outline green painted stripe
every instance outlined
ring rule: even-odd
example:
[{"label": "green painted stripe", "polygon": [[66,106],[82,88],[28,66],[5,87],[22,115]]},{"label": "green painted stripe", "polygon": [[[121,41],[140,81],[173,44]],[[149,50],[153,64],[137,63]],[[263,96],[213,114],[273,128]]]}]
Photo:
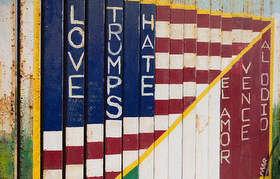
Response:
[{"label": "green painted stripe", "polygon": [[138,165],[133,169],[128,173],[128,174],[123,177],[123,179],[138,179],[138,166],[140,165]]}]

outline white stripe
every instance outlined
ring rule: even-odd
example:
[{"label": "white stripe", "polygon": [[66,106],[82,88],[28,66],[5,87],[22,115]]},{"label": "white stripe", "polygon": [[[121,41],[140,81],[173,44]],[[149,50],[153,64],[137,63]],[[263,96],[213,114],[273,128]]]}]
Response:
[{"label": "white stripe", "polygon": [[209,56],[197,56],[196,65],[196,69],[199,70],[208,70]]},{"label": "white stripe", "polygon": [[[154,155],[154,151],[152,151],[139,166],[139,174],[138,179],[152,179],[153,177],[154,165],[154,161],[153,159]],[[141,155],[147,150],[143,149],[145,150],[139,150],[140,155]]]},{"label": "white stripe", "polygon": [[168,128],[168,115],[155,115],[155,130],[161,131],[169,129]]},{"label": "white stripe", "polygon": [[221,43],[221,29],[211,29],[211,33],[210,31],[211,35],[210,33],[211,37],[211,42],[214,43]]},{"label": "white stripe", "polygon": [[43,149],[46,150],[57,151],[57,150],[61,151],[62,149],[62,131],[44,131],[43,134]]},{"label": "white stripe", "polygon": [[232,31],[222,31],[222,42],[220,43],[227,45],[231,45],[232,43]]},{"label": "white stripe", "polygon": [[46,179],[62,179],[62,170],[44,170],[43,173],[43,178]]},{"label": "white stripe", "polygon": [[220,151],[220,130],[217,129],[220,129],[220,82],[218,82],[209,92],[209,113],[208,111],[209,117],[209,141],[208,139],[209,145],[209,178],[213,179],[220,178],[219,176],[220,170],[219,172],[220,164],[219,159],[220,159],[219,155]]},{"label": "white stripe", "polygon": [[126,168],[127,167],[136,160],[137,160],[139,156],[138,155],[138,150],[136,151],[123,151],[123,168]]},{"label": "white stripe", "polygon": [[184,53],[184,66],[187,67],[195,67],[196,65],[196,54],[194,53]]},{"label": "white stripe", "polygon": [[155,61],[156,67],[154,68],[159,69],[169,69],[169,53],[156,53],[155,56],[156,56]]},{"label": "white stripe", "polygon": [[233,29],[232,32],[232,38],[233,42],[237,43],[241,43],[242,41],[242,30],[240,29]]},{"label": "white stripe", "polygon": [[152,117],[140,117],[140,133],[153,133],[154,131],[154,124],[153,126],[154,122],[154,118]]},{"label": "white stripe", "polygon": [[197,38],[197,24],[184,24],[184,38],[189,39],[193,39]]},{"label": "white stripe", "polygon": [[183,39],[183,24],[170,24],[171,31],[170,38],[173,39]]},{"label": "white stripe", "polygon": [[98,177],[103,176],[103,159],[88,159],[86,160],[87,166],[87,177]]},{"label": "white stripe", "polygon": [[169,114],[169,127],[176,121],[181,114],[182,113],[177,113],[179,114]]},{"label": "white stripe", "polygon": [[66,165],[66,172],[65,170],[66,175],[66,179],[83,179],[83,165]]},{"label": "white stripe", "polygon": [[183,83],[184,87],[184,95],[185,97],[190,96],[192,97],[195,96],[196,90],[196,82],[185,82]]},{"label": "white stripe", "polygon": [[155,174],[155,179],[167,179],[168,177],[168,137],[167,137],[160,143],[159,144],[154,150],[155,156],[155,170],[154,168]]},{"label": "white stripe", "polygon": [[123,117],[123,133],[126,134],[138,134],[138,117]]},{"label": "white stripe", "polygon": [[209,69],[214,70],[220,70],[221,62],[221,57],[219,56],[210,56],[210,58]]},{"label": "white stripe", "polygon": [[197,34],[198,32],[197,41],[200,42],[210,42],[210,28],[197,28]]},{"label": "white stripe", "polygon": [[103,137],[104,139],[103,135],[104,125],[102,124],[88,124],[87,127],[87,142],[103,142]]},{"label": "white stripe", "polygon": [[170,99],[182,99],[182,95],[183,89],[182,90],[183,85],[181,84],[170,84]]},{"label": "white stripe", "polygon": [[106,120],[106,137],[122,137],[122,121],[120,120]]},{"label": "white stripe", "polygon": [[183,69],[183,54],[175,54],[177,55],[171,54],[170,57],[170,67],[168,68],[173,69]]},{"label": "white stripe", "polygon": [[[208,94],[207,94],[197,103],[196,108],[196,178],[208,178],[208,169],[209,165],[208,160],[208,133],[209,129],[208,124],[209,121],[208,116]],[[199,94],[209,85],[201,85],[197,84],[197,90]]]},{"label": "white stripe", "polygon": [[196,110],[194,109],[184,118],[183,123],[183,178],[186,179],[195,179],[195,166],[196,168],[195,161],[195,152],[196,144],[195,146],[196,136]]},{"label": "white stripe", "polygon": [[196,97],[197,97],[210,85],[207,84],[196,84]]},{"label": "white stripe", "polygon": [[[180,122],[176,127],[169,135],[169,161],[169,179],[178,179],[182,178],[182,122]],[[172,121],[175,121],[178,117],[178,115],[168,115],[173,117],[170,117],[176,119],[171,121],[169,121],[172,122],[172,123],[168,123],[170,124],[174,123]]]},{"label": "white stripe", "polygon": [[164,38],[168,38],[170,37],[170,33],[169,28],[170,23],[166,21],[156,21],[156,27],[155,36],[158,37]]},{"label": "white stripe", "polygon": [[221,72],[223,70],[231,63],[232,59],[233,58],[222,58],[221,63]]},{"label": "white stripe", "polygon": [[84,144],[84,127],[66,127],[66,146],[83,146]]},{"label": "white stripe", "polygon": [[244,43],[251,43],[252,39],[252,30],[243,30],[243,40],[242,38],[243,42]]},{"label": "white stripe", "polygon": [[253,32],[253,39],[257,37],[260,33],[261,32]]},{"label": "white stripe", "polygon": [[169,98],[169,84],[155,84],[155,100],[168,100]]},{"label": "white stripe", "polygon": [[105,155],[105,165],[106,163],[105,168],[106,172],[122,171],[121,170],[121,163],[122,155],[120,154],[115,154],[113,155]]}]

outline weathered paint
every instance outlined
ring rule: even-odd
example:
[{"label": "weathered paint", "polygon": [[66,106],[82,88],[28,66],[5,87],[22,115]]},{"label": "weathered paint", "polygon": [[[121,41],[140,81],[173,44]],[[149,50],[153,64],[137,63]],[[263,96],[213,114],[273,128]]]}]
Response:
[{"label": "weathered paint", "polygon": [[86,157],[86,175],[89,179],[89,177],[102,177],[104,169],[104,121],[104,116],[105,112],[104,105],[104,98],[105,94],[104,89],[104,81],[105,79],[104,68],[105,63],[104,60],[105,38],[104,40],[105,18],[105,2],[102,0],[92,0],[87,3],[86,9],[86,22],[85,34],[88,38],[85,38],[86,45],[85,58],[86,88],[85,86],[86,94],[86,101],[85,105],[87,110],[86,112],[87,132]]},{"label": "weathered paint", "polygon": [[42,70],[41,74],[42,82],[42,91],[41,95],[42,103],[41,115],[42,131],[42,173],[42,178],[62,178],[62,165],[63,153],[62,149],[63,143],[62,135],[63,127],[63,116],[62,112],[63,106],[63,91],[62,87],[63,83],[62,79],[63,69],[63,37],[62,32],[63,34],[62,22],[63,18],[61,13],[62,9],[63,1],[53,0],[55,1],[42,1],[42,38],[41,42],[42,46],[42,53],[41,58]]},{"label": "weathered paint", "polygon": [[[123,63],[123,120],[123,167],[125,168],[130,165],[133,161],[137,160],[139,155],[138,152],[139,147],[141,147],[141,140],[139,141],[141,134],[139,136],[139,132],[141,132],[141,123],[139,126],[139,112],[140,98],[135,99],[134,96],[140,96],[140,85],[139,81],[140,73],[140,20],[141,16],[139,16],[140,12],[140,1],[131,1],[127,0],[129,1],[124,1],[124,11],[123,21],[124,25],[123,27],[124,31],[123,50],[124,51],[123,58],[124,58]],[[134,175],[138,176],[138,172]]]},{"label": "weathered paint", "polygon": [[[272,166],[278,165],[276,155],[270,153],[278,133],[275,129],[277,115],[272,116],[272,109],[275,105],[274,112],[278,112],[279,74],[279,15],[275,6],[280,6],[278,1],[235,0],[163,1],[106,1],[60,2],[56,3],[45,0],[43,4],[42,65],[42,92],[43,148],[42,173],[44,178],[81,178],[86,177],[111,178],[258,178],[265,174],[268,179],[277,175]],[[39,125],[40,105],[38,100],[40,93],[38,28],[39,16],[37,2],[22,2],[20,33],[22,49],[20,53],[21,70],[20,87],[21,102],[20,131],[20,177],[31,178],[33,166],[33,177],[39,177],[40,169]],[[71,85],[68,77],[79,71],[79,81],[73,80]],[[33,121],[33,130],[24,132]],[[75,8],[77,2],[81,8]],[[33,10],[29,4],[35,5]],[[143,55],[150,55],[149,59]],[[28,155],[27,161],[23,160]]]},{"label": "weathered paint", "polygon": [[0,40],[1,38],[0,45],[0,80],[1,84],[0,87],[0,118],[0,178],[12,178],[16,177],[16,166],[17,152],[16,154],[17,147],[15,139],[16,134],[15,101],[15,83],[16,85],[15,76],[15,16],[15,4],[14,0],[10,0],[8,1],[0,1]]},{"label": "weathered paint", "polygon": [[123,14],[124,8],[122,0],[108,0],[106,3],[106,53],[105,61],[106,65],[105,71],[106,77],[105,81],[106,85],[106,95],[105,100],[106,104],[105,141],[105,178],[114,178],[118,176],[122,171],[122,152],[123,148],[122,144],[123,110],[123,56],[123,43],[124,45],[123,36]]},{"label": "weathered paint", "polygon": [[20,104],[19,111],[20,109],[19,120],[19,125],[20,129],[19,138],[19,157],[19,177],[26,178],[32,178],[33,158],[33,140],[32,142],[33,134],[33,72],[33,49],[34,17],[34,0],[30,1],[20,1],[19,7],[20,15],[19,13],[20,18],[19,19],[20,23],[19,28],[20,31],[19,36],[19,75],[20,81],[19,85],[20,95]]}]

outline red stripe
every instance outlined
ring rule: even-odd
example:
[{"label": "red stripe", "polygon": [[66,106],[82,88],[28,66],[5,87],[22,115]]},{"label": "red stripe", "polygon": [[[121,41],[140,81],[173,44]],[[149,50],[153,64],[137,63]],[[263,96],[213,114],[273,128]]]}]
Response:
[{"label": "red stripe", "polygon": [[222,18],[222,31],[231,31],[232,29],[232,18]]},{"label": "red stripe", "polygon": [[219,75],[221,71],[219,70],[209,70],[209,84]]},{"label": "red stripe", "polygon": [[170,49],[170,54],[183,54],[183,40],[173,39],[170,40],[170,46],[171,44]]},{"label": "red stripe", "polygon": [[196,97],[194,96],[188,96],[183,98],[184,102],[184,110],[185,110],[195,101]]},{"label": "red stripe", "polygon": [[243,49],[243,44],[241,43],[233,43],[232,46],[232,55],[238,55]]},{"label": "red stripe", "polygon": [[184,39],[184,53],[196,53],[197,49],[197,45],[196,44],[197,40],[195,39]]},{"label": "red stripe", "polygon": [[269,21],[262,21],[262,25],[261,23],[262,27],[261,25],[262,29],[263,29],[268,26],[271,22]]},{"label": "red stripe", "polygon": [[252,30],[252,24],[253,26],[252,22],[253,24],[252,18],[243,18],[243,29],[246,30]]},{"label": "red stripe", "polygon": [[222,44],[221,47],[222,51],[221,49],[221,57],[228,58],[232,57],[232,45],[228,45]]},{"label": "red stripe", "polygon": [[170,17],[170,7],[168,6],[156,6],[156,21],[169,21]]},{"label": "red stripe", "polygon": [[233,17],[232,20],[232,29],[242,29],[243,27],[243,18],[241,17]]},{"label": "red stripe", "polygon": [[114,179],[122,172],[105,172],[105,178],[108,179]]},{"label": "red stripe", "polygon": [[209,50],[209,42],[197,42],[197,56],[208,56]]},{"label": "red stripe", "polygon": [[215,16],[211,15],[210,18],[210,28],[217,29],[219,29],[221,26],[221,16]]},{"label": "red stripe", "polygon": [[196,24],[197,18],[197,11],[195,10],[185,10],[184,22],[190,24]]},{"label": "red stripe", "polygon": [[140,133],[139,136],[140,141],[139,146],[140,149],[146,149],[151,146],[151,145],[154,141],[154,133]]},{"label": "red stripe", "polygon": [[104,143],[102,142],[88,142],[87,145],[87,159],[102,159],[104,154],[103,155],[104,147]]},{"label": "red stripe", "polygon": [[155,142],[166,130],[155,130],[154,134],[155,140],[154,138]]},{"label": "red stripe", "polygon": [[155,100],[155,108],[154,106],[155,110],[154,108],[155,112],[155,115],[168,115],[169,101],[167,100]]},{"label": "red stripe", "polygon": [[183,73],[184,77],[184,82],[195,82],[196,80],[196,69],[194,68],[184,68],[183,71],[184,75]]},{"label": "red stripe", "polygon": [[122,138],[120,137],[112,138],[114,137],[106,137],[105,140],[105,146],[106,148],[105,153],[106,155],[117,154],[121,154],[122,152]]},{"label": "red stripe", "polygon": [[183,69],[171,69],[169,70],[170,78],[170,84],[182,84],[183,80]]},{"label": "red stripe", "polygon": [[253,20],[253,31],[256,32],[261,32],[262,30],[261,25],[262,21],[260,20]]},{"label": "red stripe", "polygon": [[62,169],[62,151],[43,151],[43,170],[53,170]]},{"label": "red stripe", "polygon": [[208,28],[210,27],[210,15],[208,14],[197,14],[197,27]]},{"label": "red stripe", "polygon": [[170,9],[171,16],[170,21],[172,24],[183,24],[184,22],[184,10],[182,9]]},{"label": "red stripe", "polygon": [[196,82],[198,84],[208,84],[208,70],[198,70],[196,71],[197,75]]},{"label": "red stripe", "polygon": [[84,147],[82,146],[66,146],[66,165],[81,164],[83,164],[84,152]]},{"label": "red stripe", "polygon": [[138,134],[123,134],[123,150],[138,150]]},{"label": "red stripe", "polygon": [[158,53],[167,53],[169,52],[170,40],[169,38],[156,38],[155,41],[156,41],[156,45],[155,52]]},{"label": "red stripe", "polygon": [[210,56],[221,56],[221,43],[210,43]]},{"label": "red stripe", "polygon": [[183,99],[170,99],[169,102],[170,102],[169,105],[170,103],[169,110],[169,114],[181,114],[182,112]]},{"label": "red stripe", "polygon": [[169,69],[155,69],[155,84],[168,84],[169,82]]}]

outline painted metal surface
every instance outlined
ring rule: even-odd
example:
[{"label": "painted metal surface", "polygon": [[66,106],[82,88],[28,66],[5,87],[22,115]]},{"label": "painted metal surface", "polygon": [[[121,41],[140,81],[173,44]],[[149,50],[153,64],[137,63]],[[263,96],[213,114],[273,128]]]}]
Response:
[{"label": "painted metal surface", "polygon": [[[280,2],[272,0],[165,0],[136,0],[118,1],[114,0],[56,1],[49,0],[20,1],[19,12],[19,84],[18,88],[19,100],[19,114],[15,122],[13,109],[15,89],[14,68],[15,56],[13,26],[13,12],[6,7],[13,8],[12,4],[0,0],[0,8],[4,8],[1,23],[6,24],[0,27],[4,32],[0,36],[5,43],[0,45],[6,51],[0,51],[1,57],[2,80],[0,85],[2,98],[5,104],[1,112],[10,114],[0,118],[3,125],[7,118],[11,122],[0,129],[0,134],[4,136],[1,148],[1,177],[40,178],[200,178],[277,178],[279,174],[279,114],[279,82]],[[11,144],[14,150],[18,144],[20,153],[4,151]],[[19,125],[19,134],[14,135],[16,121]],[[18,143],[13,137],[19,136]],[[39,22],[42,13],[42,23]],[[42,70],[40,73],[40,58]],[[40,25],[42,34],[40,38]]]},{"label": "painted metal surface", "polygon": [[20,29],[19,38],[19,85],[18,87],[20,99],[19,102],[20,103],[19,110],[19,147],[19,174],[18,172],[19,177],[28,178],[32,178],[33,158],[33,129],[33,67],[33,50],[34,17],[34,1],[20,1],[18,6],[20,14],[19,13],[19,22],[20,20],[19,31]]},{"label": "painted metal surface", "polygon": [[0,178],[11,178],[15,177],[17,173],[16,170],[17,148],[16,135],[15,102],[15,83],[16,85],[15,76],[15,12],[15,2],[12,0],[7,1],[0,1],[0,41],[0,73],[1,77],[0,94],[0,144]]}]

